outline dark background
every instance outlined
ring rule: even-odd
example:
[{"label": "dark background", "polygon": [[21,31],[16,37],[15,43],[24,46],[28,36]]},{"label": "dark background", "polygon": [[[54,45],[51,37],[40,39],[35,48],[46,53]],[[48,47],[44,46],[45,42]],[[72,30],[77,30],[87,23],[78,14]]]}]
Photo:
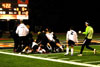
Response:
[{"label": "dark background", "polygon": [[[50,28],[55,32],[61,33],[66,32],[69,30],[70,26],[73,26],[75,30],[76,31],[78,32],[79,30],[84,31],[85,29],[85,24],[84,22],[88,20],[89,20],[91,25],[94,29],[95,34],[96,33],[100,33],[99,27],[100,25],[99,26],[100,20],[100,7],[99,2],[89,1],[84,1],[86,0],[82,1],[83,0],[79,1],[75,1],[59,0],[29,0],[28,9],[29,7],[29,20],[24,20],[25,23],[30,25],[30,30],[34,32],[37,32],[43,28],[49,27]],[[7,22],[5,21],[0,21],[0,32],[4,32],[2,31],[7,30],[13,31],[12,30],[16,24],[15,25],[15,20]]]},{"label": "dark background", "polygon": [[29,19],[30,17],[29,21],[31,22],[29,22],[34,29],[34,26],[51,27],[50,28],[54,30],[52,31],[59,32],[65,32],[70,28],[68,27],[73,26],[76,31],[80,30],[84,31],[85,27],[84,21],[85,22],[87,20],[89,20],[91,25],[94,29],[94,31],[98,33],[100,32],[99,28],[100,16],[100,7],[99,2],[96,2],[92,1],[94,2],[89,1],[91,2],[85,1],[71,1],[71,2],[64,0],[30,0],[29,3],[29,10],[30,15]]}]

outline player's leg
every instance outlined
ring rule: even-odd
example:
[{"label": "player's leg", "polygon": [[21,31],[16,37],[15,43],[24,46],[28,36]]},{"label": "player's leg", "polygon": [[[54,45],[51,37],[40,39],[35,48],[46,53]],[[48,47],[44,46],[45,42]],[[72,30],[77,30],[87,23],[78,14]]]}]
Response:
[{"label": "player's leg", "polygon": [[91,50],[95,52],[93,53],[96,54],[96,49],[93,48],[89,46],[91,42],[91,39],[87,39],[87,41],[86,48]]},{"label": "player's leg", "polygon": [[86,46],[87,49],[94,50],[94,49],[89,46],[91,42],[91,39],[87,39]]},{"label": "player's leg", "polygon": [[71,56],[73,56],[74,49],[74,45],[71,45]]},{"label": "player's leg", "polygon": [[21,51],[24,52],[28,49],[28,46],[27,46]]},{"label": "player's leg", "polygon": [[66,47],[66,51],[65,55],[68,55],[69,53],[69,45],[70,47],[73,43],[73,41],[69,40],[68,39],[68,43]]},{"label": "player's leg", "polygon": [[61,44],[60,43],[56,43],[56,47],[57,45],[63,52],[63,48]]},{"label": "player's leg", "polygon": [[56,43],[52,41],[50,42],[49,42],[52,48],[51,52],[55,53],[56,51],[55,52]]},{"label": "player's leg", "polygon": [[82,45],[80,53],[78,56],[82,56],[83,51],[85,46],[87,42],[87,39],[85,39]]},{"label": "player's leg", "polygon": [[69,45],[67,43],[66,48],[66,53],[64,54],[65,56],[69,54]]},{"label": "player's leg", "polygon": [[71,56],[73,56],[74,48],[75,42],[73,40],[71,43]]},{"label": "player's leg", "polygon": [[39,52],[41,48],[42,44],[39,44],[38,48],[37,48],[36,52]]},{"label": "player's leg", "polygon": [[19,41],[18,48],[18,52],[19,52],[23,51],[21,50],[22,48],[21,44],[22,46],[22,37],[19,37]]}]

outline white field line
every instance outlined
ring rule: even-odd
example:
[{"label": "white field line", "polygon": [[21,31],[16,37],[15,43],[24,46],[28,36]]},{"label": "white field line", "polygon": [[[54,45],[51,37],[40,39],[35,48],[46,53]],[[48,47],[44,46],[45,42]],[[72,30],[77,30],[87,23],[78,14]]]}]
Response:
[{"label": "white field line", "polygon": [[33,56],[27,55],[18,54],[5,52],[0,52],[0,53],[5,54],[11,55],[24,57],[36,59],[44,60],[56,62],[65,63],[70,64],[83,66],[90,67],[100,67],[99,65],[94,65],[90,64],[82,63],[77,62],[67,61],[56,59],[52,59],[40,57]]}]

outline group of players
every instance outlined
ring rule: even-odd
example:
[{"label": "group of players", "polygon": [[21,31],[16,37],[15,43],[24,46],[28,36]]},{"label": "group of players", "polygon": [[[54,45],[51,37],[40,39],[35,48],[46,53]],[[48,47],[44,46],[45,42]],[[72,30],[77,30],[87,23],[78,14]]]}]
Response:
[{"label": "group of players", "polygon": [[[83,32],[79,31],[80,34],[84,34],[85,35],[85,39],[84,40],[79,54],[78,55],[78,56],[82,56],[83,54],[82,55],[85,45],[86,47],[86,48],[91,50],[95,52],[93,53],[96,54],[96,49],[93,48],[89,46],[93,37],[93,35],[94,31],[92,25],[91,27],[89,21],[86,21],[85,24],[86,27],[85,32]],[[71,56],[73,56],[73,54],[74,48],[73,50],[74,45],[78,43],[78,41],[77,36],[78,38],[77,33],[72,29],[74,28],[69,28],[71,29],[67,32],[66,36],[66,40],[68,43],[67,44],[66,53],[64,54],[65,56],[69,54],[69,46],[71,46]]]},{"label": "group of players", "polygon": [[29,27],[29,26],[24,24],[22,21],[23,20],[20,20],[20,24],[16,27],[13,34],[15,35],[13,35],[14,43],[14,52],[25,53],[42,53],[57,52],[62,52],[64,49],[63,44],[62,46],[60,42],[58,38],[57,40],[57,36],[53,33],[55,32],[53,32],[48,28],[46,28],[42,30],[39,32],[38,33],[37,39],[35,39],[37,40],[33,39],[33,34],[30,32]]},{"label": "group of players", "polygon": [[[29,26],[24,24],[22,21],[23,20],[20,20],[20,24],[16,27],[13,34],[14,44],[14,52],[25,53],[43,53],[56,52],[60,52],[64,51],[64,46],[62,45],[61,44],[59,40],[55,34],[55,33],[50,30],[51,29],[46,28],[42,30],[39,32],[38,33],[37,39],[35,41],[33,38],[33,34],[30,32],[29,27]],[[85,34],[85,38],[81,48],[80,53],[78,56],[82,56],[83,51],[85,46],[87,46],[85,47],[91,50],[95,52],[93,53],[96,54],[96,49],[93,48],[88,45],[92,42],[91,41],[93,36],[94,31],[92,27],[90,26],[88,21],[85,22],[86,27],[85,32],[81,32],[81,30],[79,33]],[[69,46],[71,46],[71,56],[73,56],[74,50],[74,48],[73,48],[76,43],[78,43],[78,36],[76,32],[74,31],[72,27],[71,27],[69,31],[67,31],[66,36],[66,46],[67,44],[66,49],[66,53],[64,54],[65,56],[69,54]]]}]

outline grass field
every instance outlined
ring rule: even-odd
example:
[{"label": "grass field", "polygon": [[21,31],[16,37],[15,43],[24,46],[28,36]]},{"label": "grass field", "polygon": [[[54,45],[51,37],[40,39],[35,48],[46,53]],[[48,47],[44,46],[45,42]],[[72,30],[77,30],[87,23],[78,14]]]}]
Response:
[{"label": "grass field", "polygon": [[[81,47],[82,46],[74,46],[74,55],[72,56],[70,56],[70,54],[66,56],[64,56],[64,54],[65,52],[56,53],[40,54],[23,54],[13,53],[13,49],[0,49],[0,67],[100,67],[100,45],[95,44],[90,46],[97,49],[97,52],[95,56],[93,53],[94,52],[85,48],[83,52],[83,56],[79,57],[80,56],[76,56],[79,54]],[[61,41],[65,41],[65,34],[61,35],[63,34],[57,34],[57,35],[60,40]],[[99,34],[95,34],[94,38],[92,39],[99,40],[100,37]],[[83,35],[79,35],[79,40],[83,40],[84,38],[84,36]],[[11,42],[9,41],[13,42],[12,38],[11,40],[1,40],[0,42],[4,42],[8,41]]]}]

